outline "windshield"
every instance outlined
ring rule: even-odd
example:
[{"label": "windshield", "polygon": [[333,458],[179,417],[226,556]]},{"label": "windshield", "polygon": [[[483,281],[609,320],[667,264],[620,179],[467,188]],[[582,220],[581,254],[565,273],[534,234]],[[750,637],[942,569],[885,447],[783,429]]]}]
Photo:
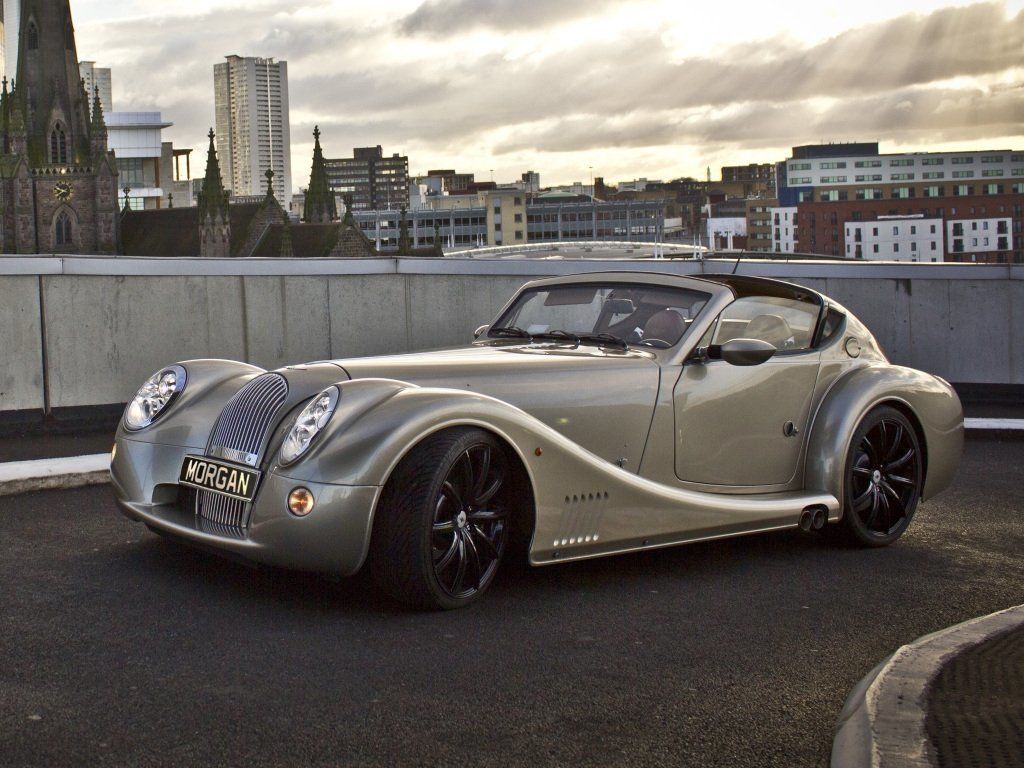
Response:
[{"label": "windshield", "polygon": [[690,289],[638,284],[590,284],[561,285],[526,291],[487,333],[490,338],[514,338],[574,341],[578,343],[638,344],[660,348],[672,347],[680,341],[694,320],[710,298],[711,294]]}]

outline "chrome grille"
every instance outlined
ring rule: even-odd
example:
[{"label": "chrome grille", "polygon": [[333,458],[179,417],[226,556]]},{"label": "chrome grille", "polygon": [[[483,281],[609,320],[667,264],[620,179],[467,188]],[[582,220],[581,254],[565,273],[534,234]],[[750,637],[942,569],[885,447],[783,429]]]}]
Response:
[{"label": "chrome grille", "polygon": [[288,388],[286,380],[280,374],[268,373],[256,377],[235,394],[224,408],[218,421],[207,451],[208,455],[257,467],[261,449],[277,413],[287,398]]},{"label": "chrome grille", "polygon": [[197,490],[195,494],[195,510],[199,529],[207,533],[235,538],[245,538],[244,529],[246,521],[246,502],[204,490]]}]

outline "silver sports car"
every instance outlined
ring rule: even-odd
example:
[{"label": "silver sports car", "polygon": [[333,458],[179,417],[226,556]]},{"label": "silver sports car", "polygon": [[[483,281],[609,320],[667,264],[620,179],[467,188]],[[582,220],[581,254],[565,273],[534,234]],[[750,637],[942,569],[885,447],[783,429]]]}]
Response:
[{"label": "silver sports car", "polygon": [[486,591],[504,559],[520,555],[536,566],[750,533],[796,528],[824,531],[869,548],[893,543],[908,528],[918,503],[945,489],[955,474],[962,453],[963,419],[960,400],[946,381],[926,373],[889,364],[869,330],[846,309],[811,289],[772,280],[729,275],[682,276],[613,272],[539,280],[525,285],[467,346],[423,353],[311,363],[271,371],[227,360],[191,360],[168,366],[147,380],[127,408],[118,431],[111,470],[117,502],[125,514],[157,532],[265,563],[347,576],[368,566],[386,593],[413,606],[454,608],[470,604]]}]

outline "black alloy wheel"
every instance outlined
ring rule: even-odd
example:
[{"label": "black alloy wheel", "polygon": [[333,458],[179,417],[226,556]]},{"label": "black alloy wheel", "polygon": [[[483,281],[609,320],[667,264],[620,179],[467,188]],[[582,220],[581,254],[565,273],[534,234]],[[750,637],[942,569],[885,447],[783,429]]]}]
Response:
[{"label": "black alloy wheel", "polygon": [[432,555],[434,574],[438,582],[449,596],[459,601],[470,598],[493,578],[505,546],[508,517],[508,510],[501,505],[498,495],[506,481],[507,469],[504,453],[485,440],[473,444],[461,453],[442,484],[435,502],[435,513],[432,528]]},{"label": "black alloy wheel", "polygon": [[871,411],[860,424],[854,436],[847,459],[845,483],[844,527],[851,541],[866,546],[886,546],[899,538],[909,525],[919,501],[923,469],[922,453],[916,432],[906,417],[900,411],[886,406]]},{"label": "black alloy wheel", "polygon": [[438,433],[414,448],[399,465],[385,487],[377,513],[371,545],[370,566],[379,585],[396,600],[421,608],[459,608],[474,602],[491,585],[507,548],[511,524],[510,505],[514,484],[505,448],[490,434],[478,429],[461,428]]}]

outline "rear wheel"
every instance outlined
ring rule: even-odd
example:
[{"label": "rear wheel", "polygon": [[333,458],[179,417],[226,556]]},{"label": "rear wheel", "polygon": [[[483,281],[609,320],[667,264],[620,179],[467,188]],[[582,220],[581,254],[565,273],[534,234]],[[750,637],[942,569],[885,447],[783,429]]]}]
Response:
[{"label": "rear wheel", "polygon": [[922,452],[915,430],[905,415],[892,407],[885,406],[869,411],[856,430],[847,456],[844,489],[844,512],[842,527],[847,539],[862,546],[873,547],[885,546],[897,540],[909,526],[919,501],[923,470]]},{"label": "rear wheel", "polygon": [[370,568],[380,588],[397,600],[416,607],[450,609],[467,606],[479,598],[492,583],[505,552],[510,530],[510,503],[513,486],[509,463],[503,446],[490,434],[478,429],[462,428],[438,433],[414,448],[399,464],[383,491],[376,515],[370,553]]}]

